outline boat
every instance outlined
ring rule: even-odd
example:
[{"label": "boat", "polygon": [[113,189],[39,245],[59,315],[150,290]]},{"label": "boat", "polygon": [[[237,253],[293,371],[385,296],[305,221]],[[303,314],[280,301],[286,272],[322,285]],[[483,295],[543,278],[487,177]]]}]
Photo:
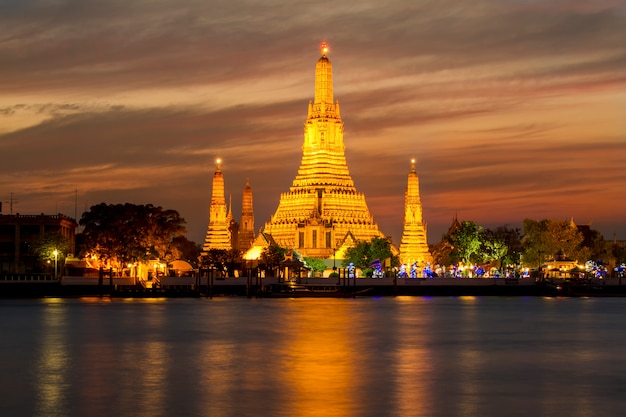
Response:
[{"label": "boat", "polygon": [[353,287],[343,287],[335,285],[312,286],[300,284],[295,282],[290,281],[285,283],[271,285],[266,295],[271,298],[352,298],[359,295],[363,295],[372,290],[372,288],[362,289],[358,290]]}]

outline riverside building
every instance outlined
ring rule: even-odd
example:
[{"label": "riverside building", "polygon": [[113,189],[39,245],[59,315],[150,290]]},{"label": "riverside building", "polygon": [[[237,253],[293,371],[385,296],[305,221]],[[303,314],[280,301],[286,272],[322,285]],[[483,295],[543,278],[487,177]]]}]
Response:
[{"label": "riverside building", "polygon": [[69,246],[69,253],[58,254],[59,259],[63,259],[68,255],[75,253],[76,245],[76,232],[77,224],[75,220],[62,214],[46,215],[42,213],[36,215],[0,214],[0,274],[40,272],[39,257],[31,251],[32,246],[52,235],[56,235],[68,241]]}]

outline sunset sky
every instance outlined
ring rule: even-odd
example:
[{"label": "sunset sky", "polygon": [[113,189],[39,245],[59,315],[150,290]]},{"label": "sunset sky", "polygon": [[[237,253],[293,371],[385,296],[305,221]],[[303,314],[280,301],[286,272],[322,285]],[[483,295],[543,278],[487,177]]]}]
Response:
[{"label": "sunset sky", "polygon": [[321,40],[328,41],[333,69],[335,98],[340,103],[345,129],[346,159],[357,190],[365,194],[368,207],[381,228],[398,246],[402,231],[404,195],[411,159],[415,157],[429,242],[438,242],[455,217],[488,227],[521,227],[522,219],[568,219],[591,225],[608,239],[626,239],[626,1],[596,0],[352,1],[248,0],[175,1],[171,0],[0,0],[0,195],[5,215],[13,192],[13,214],[62,213],[75,217],[96,203],[149,203],[178,211],[187,221],[188,237],[199,243],[204,242],[216,157],[222,157],[227,199],[232,195],[234,217],[240,218],[242,192],[248,177],[252,188],[257,231],[276,210],[280,193],[287,191],[299,168],[308,101],[313,98],[314,72]]}]

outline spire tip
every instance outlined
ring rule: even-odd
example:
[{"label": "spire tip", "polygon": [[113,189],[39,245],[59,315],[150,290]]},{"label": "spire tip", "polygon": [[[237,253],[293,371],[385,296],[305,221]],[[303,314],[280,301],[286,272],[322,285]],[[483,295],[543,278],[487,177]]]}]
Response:
[{"label": "spire tip", "polygon": [[329,49],[328,45],[326,41],[322,41],[320,45],[322,56],[326,56],[326,53],[327,55]]}]

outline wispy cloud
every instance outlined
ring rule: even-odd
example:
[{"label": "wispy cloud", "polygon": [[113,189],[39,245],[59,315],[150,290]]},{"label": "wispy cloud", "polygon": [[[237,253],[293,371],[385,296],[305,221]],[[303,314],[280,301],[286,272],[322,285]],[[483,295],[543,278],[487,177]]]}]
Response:
[{"label": "wispy cloud", "polygon": [[553,216],[597,221],[609,237],[615,231],[626,240],[626,200],[623,196],[626,126],[623,116],[626,55],[626,7],[622,1],[518,1],[482,0],[472,2],[391,0],[382,5],[376,2],[239,1],[213,0],[208,2],[67,0],[60,2],[28,0],[1,3],[0,17],[0,194],[18,193],[22,211],[37,212],[71,206],[76,188],[85,202],[150,202],[179,210],[187,220],[191,238],[201,241],[206,225],[214,158],[222,157],[228,195],[232,193],[235,209],[246,178],[251,178],[258,225],[262,225],[275,210],[280,193],[287,190],[299,166],[306,106],[313,93],[314,66],[318,57],[317,44],[324,38],[331,44],[335,89],[345,123],[346,157],[357,188],[366,194],[369,207],[383,230],[398,241],[402,230],[403,197],[410,157],[417,157],[425,219],[433,241],[446,229],[454,215],[490,224],[519,222],[525,217]]}]

